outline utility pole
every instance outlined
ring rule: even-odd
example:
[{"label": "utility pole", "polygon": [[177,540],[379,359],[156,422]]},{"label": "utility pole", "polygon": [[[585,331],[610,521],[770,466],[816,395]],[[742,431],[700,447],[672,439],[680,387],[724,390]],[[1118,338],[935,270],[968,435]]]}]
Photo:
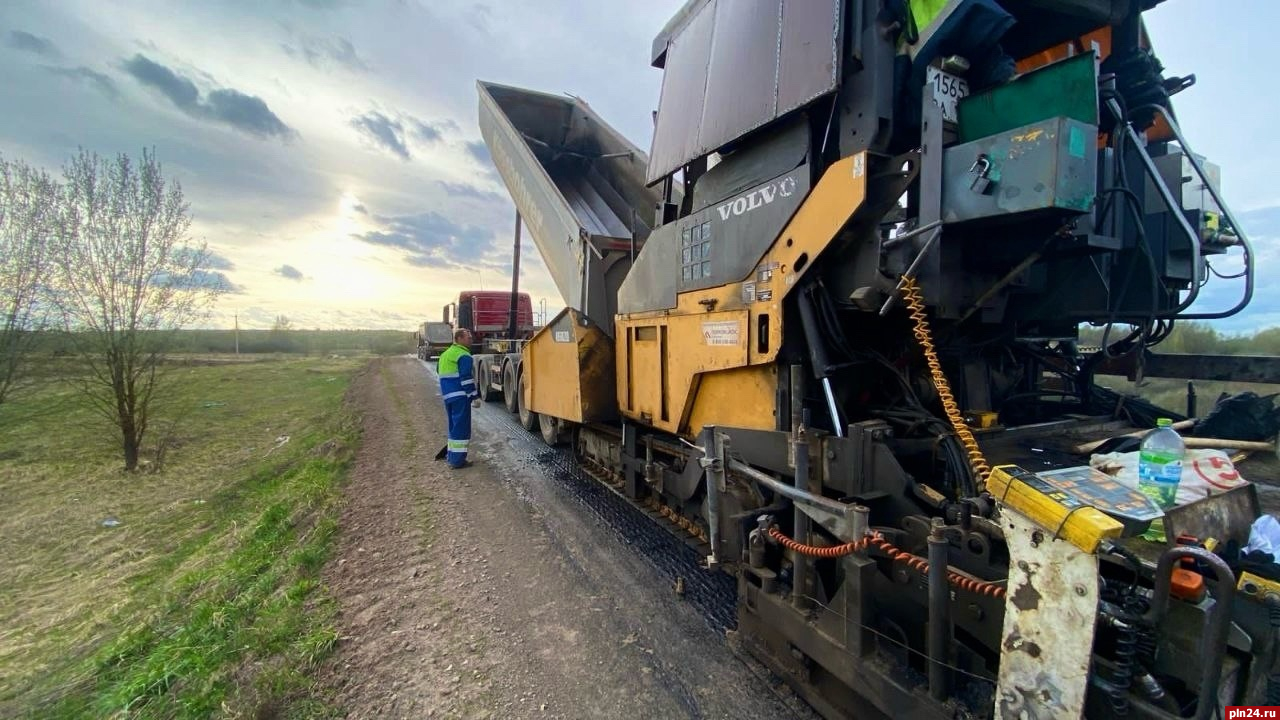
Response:
[{"label": "utility pole", "polygon": [[234,330],[235,344],[235,353],[237,356],[241,353],[239,351],[238,316],[238,311],[234,315],[234,324],[235,332]]},{"label": "utility pole", "polygon": [[519,273],[521,242],[521,216],[517,209],[515,219],[515,228],[513,262],[512,286],[509,313],[509,338],[513,339],[517,338],[519,329],[518,323],[519,311]]}]

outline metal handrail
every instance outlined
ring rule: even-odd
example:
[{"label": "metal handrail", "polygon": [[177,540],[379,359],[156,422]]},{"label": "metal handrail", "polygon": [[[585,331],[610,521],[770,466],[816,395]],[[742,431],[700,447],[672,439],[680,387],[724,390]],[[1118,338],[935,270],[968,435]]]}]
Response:
[{"label": "metal handrail", "polygon": [[1154,110],[1162,116],[1173,133],[1202,183],[1227,219],[1238,237],[1244,253],[1245,290],[1241,300],[1230,310],[1213,313],[1198,313],[1179,316],[1179,319],[1219,319],[1229,317],[1237,313],[1249,303],[1252,297],[1254,286],[1254,256],[1251,245],[1243,227],[1210,181],[1200,162],[1186,141],[1179,127],[1169,111],[1162,106],[1153,104],[1141,107],[1137,111]]},{"label": "metal handrail", "polygon": [[1162,554],[1156,568],[1155,585],[1150,612],[1151,623],[1159,628],[1169,610],[1172,579],[1171,574],[1177,561],[1188,558],[1204,563],[1212,570],[1217,581],[1214,594],[1214,604],[1206,620],[1201,643],[1202,666],[1195,720],[1210,720],[1218,704],[1218,693],[1222,661],[1225,655],[1231,623],[1231,612],[1235,589],[1235,577],[1227,564],[1214,553],[1199,547],[1181,546],[1169,550]]},{"label": "metal handrail", "polygon": [[1146,172],[1188,241],[1192,255],[1191,266],[1195,272],[1188,297],[1167,315],[1162,314],[1158,317],[1175,316],[1187,309],[1197,298],[1200,290],[1199,275],[1202,259],[1199,235],[1187,220],[1181,211],[1181,202],[1173,196],[1172,192],[1161,176],[1153,160],[1146,150],[1142,139],[1130,123],[1115,98],[1108,98],[1106,104],[1137,152]]}]

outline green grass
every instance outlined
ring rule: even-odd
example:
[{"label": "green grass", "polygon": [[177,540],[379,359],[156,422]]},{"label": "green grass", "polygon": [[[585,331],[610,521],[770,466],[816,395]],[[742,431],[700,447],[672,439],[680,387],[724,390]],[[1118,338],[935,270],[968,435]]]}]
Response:
[{"label": "green grass", "polygon": [[[1162,408],[1185,414],[1187,410],[1187,380],[1148,378],[1138,384],[1120,376],[1097,376],[1098,384],[1124,394],[1136,395]],[[1280,392],[1280,385],[1236,382],[1202,381],[1197,380],[1195,384],[1197,416],[1203,417],[1212,410],[1221,393],[1234,394],[1251,391],[1263,396]]]},{"label": "green grass", "polygon": [[[342,411],[342,397],[359,363],[351,360],[293,360],[178,368],[160,409],[148,457],[163,443],[165,461],[125,475],[115,434],[70,391],[56,384],[0,410],[0,489],[6,499],[0,530],[7,561],[0,563],[0,717],[318,717],[334,713],[309,675],[335,644],[334,606],[319,578],[336,533],[340,486],[357,441],[356,424]],[[121,521],[116,528],[101,525],[107,517]]]}]

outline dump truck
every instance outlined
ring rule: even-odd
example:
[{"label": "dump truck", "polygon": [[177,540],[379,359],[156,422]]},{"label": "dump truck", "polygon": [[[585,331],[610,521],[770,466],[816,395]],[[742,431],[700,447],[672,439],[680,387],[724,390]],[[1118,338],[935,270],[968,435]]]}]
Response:
[{"label": "dump truck", "polygon": [[[650,61],[663,75],[651,147],[642,153],[578,98],[478,81],[479,122],[484,142],[567,307],[502,361],[506,405],[550,444],[569,443],[584,469],[703,549],[707,569],[737,578],[737,633],[741,643],[826,718],[1210,718],[1227,705],[1260,704],[1277,689],[1279,579],[1208,548],[1247,542],[1259,501],[1251,484],[1169,511],[1088,466],[1074,444],[1187,417],[1099,387],[1100,369],[1151,375],[1161,356],[1150,352],[1179,321],[1227,318],[1249,305],[1257,268],[1248,237],[1220,193],[1216,175],[1178,127],[1171,97],[1194,86],[1194,76],[1166,76],[1141,17],[1153,0],[955,0],[945,3],[690,0],[655,37]],[[1180,364],[1178,376],[1280,381],[1274,360],[1217,358]],[[1106,326],[1101,348],[1082,347],[1079,328]],[[1141,539],[1158,519],[1168,542]],[[1219,308],[1196,301],[1229,297]]]},{"label": "dump truck", "polygon": [[453,343],[453,326],[447,322],[425,322],[420,325],[416,334],[417,344],[417,357],[424,361],[436,357]]}]

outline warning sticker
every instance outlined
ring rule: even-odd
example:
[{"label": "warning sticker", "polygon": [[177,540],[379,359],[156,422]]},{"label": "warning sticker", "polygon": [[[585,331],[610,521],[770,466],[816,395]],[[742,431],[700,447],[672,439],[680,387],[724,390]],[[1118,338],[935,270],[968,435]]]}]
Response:
[{"label": "warning sticker", "polygon": [[702,333],[705,344],[711,346],[737,346],[740,341],[740,327],[738,321],[719,321],[702,323]]},{"label": "warning sticker", "polygon": [[572,335],[571,331],[565,330],[556,330],[553,334],[554,341],[558,343],[568,343],[572,342]]},{"label": "warning sticker", "polygon": [[756,299],[759,301],[763,302],[772,300],[773,294],[771,289],[765,288],[761,288],[758,292]]},{"label": "warning sticker", "polygon": [[755,283],[748,282],[743,284],[742,289],[742,301],[745,303],[749,303],[755,300],[755,290],[756,286]]}]

